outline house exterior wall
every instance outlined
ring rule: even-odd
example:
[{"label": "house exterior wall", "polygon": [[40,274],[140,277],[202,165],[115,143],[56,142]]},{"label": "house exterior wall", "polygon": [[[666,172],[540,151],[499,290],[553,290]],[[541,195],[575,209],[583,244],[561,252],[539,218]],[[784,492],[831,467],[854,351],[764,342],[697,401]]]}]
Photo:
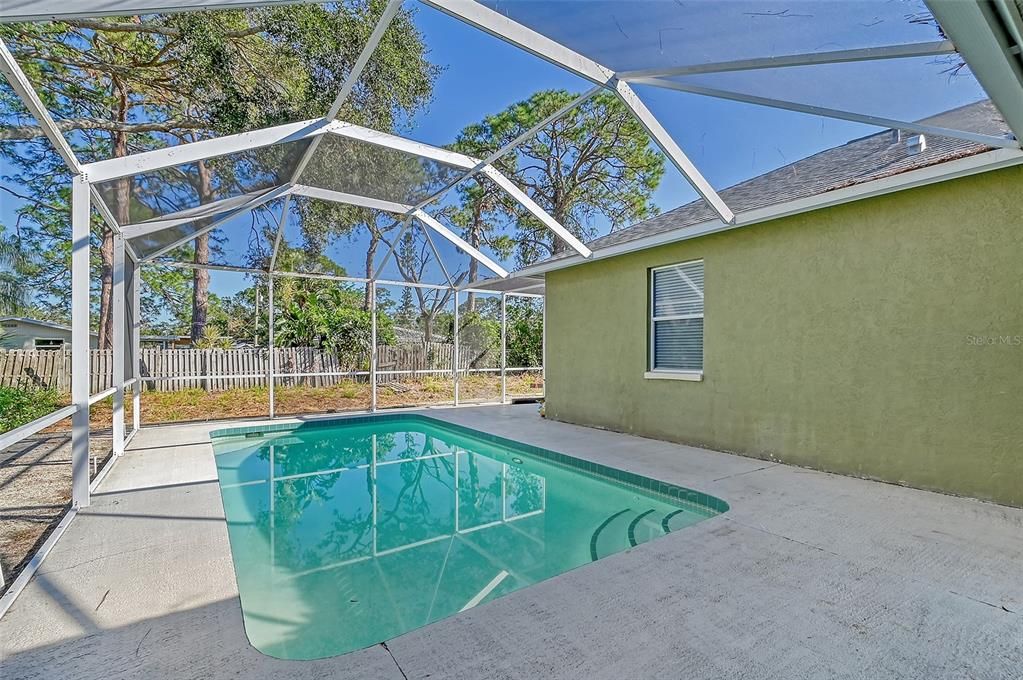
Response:
[{"label": "house exterior wall", "polygon": [[[547,274],[547,414],[550,418],[703,446],[828,471],[866,477],[1023,506],[1023,168],[1016,166],[581,265]],[[644,379],[648,358],[648,269],[698,258],[705,260],[704,379],[700,382]]]},{"label": "house exterior wall", "polygon": [[[63,339],[66,349],[70,350],[71,334],[70,329],[53,328],[44,324],[38,324],[22,320],[5,320],[0,327],[0,349],[19,349],[30,350],[35,349],[35,339]],[[97,336],[93,333],[90,338],[90,346],[95,349],[97,345]]]}]

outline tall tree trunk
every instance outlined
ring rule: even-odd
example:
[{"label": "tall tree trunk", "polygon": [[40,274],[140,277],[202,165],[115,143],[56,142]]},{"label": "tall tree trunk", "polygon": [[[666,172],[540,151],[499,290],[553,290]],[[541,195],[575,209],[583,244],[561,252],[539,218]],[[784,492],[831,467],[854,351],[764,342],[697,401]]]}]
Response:
[{"label": "tall tree trunk", "polygon": [[[553,246],[552,251],[552,255],[557,255],[569,251],[569,245],[558,236],[552,233],[551,235]],[[561,224],[564,225],[564,210],[556,210],[552,216]]]},{"label": "tall tree trunk", "polygon": [[[210,272],[206,268],[195,268],[193,272],[193,295],[191,337],[193,344],[203,337],[208,317]],[[198,164],[198,186],[199,202],[203,204],[210,203],[214,200],[211,174],[206,163],[201,160]],[[195,238],[195,249],[193,261],[196,265],[208,265],[210,254],[210,234],[207,232]],[[208,224],[208,220],[204,220],[199,223],[201,228]]]},{"label": "tall tree trunk", "polygon": [[[472,224],[468,234],[469,240],[469,244],[478,250],[481,242],[482,226],[482,216],[477,209],[473,217]],[[468,268],[468,281],[471,283],[477,281],[479,277],[479,263],[474,257],[470,257]],[[466,304],[468,312],[474,312],[476,308],[476,294],[471,292],[467,294]]]},{"label": "tall tree trunk", "polygon": [[[367,251],[365,262],[365,277],[371,280],[374,275],[375,256],[377,251],[380,237],[379,233],[375,227],[370,226],[370,242]],[[364,310],[370,310],[370,296],[371,286],[368,282],[365,287],[364,302]]]},{"label": "tall tree trunk", "polygon": [[[112,280],[114,255],[113,232],[105,225],[100,251],[101,265],[101,284],[98,335],[98,348],[111,349],[113,345],[113,324],[112,309],[113,293]],[[130,224],[130,200],[131,178],[118,179],[115,186],[113,213],[119,225]],[[113,85],[116,98],[111,114],[114,120],[121,123],[126,122],[129,102],[128,95],[122,83],[115,79]],[[120,131],[112,133],[111,146],[112,158],[128,156],[127,133]]]}]

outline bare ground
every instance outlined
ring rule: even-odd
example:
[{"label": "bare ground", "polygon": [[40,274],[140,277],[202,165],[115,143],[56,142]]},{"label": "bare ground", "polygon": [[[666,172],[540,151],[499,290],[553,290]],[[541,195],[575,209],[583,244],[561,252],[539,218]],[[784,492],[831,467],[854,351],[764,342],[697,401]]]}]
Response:
[{"label": "bare ground", "polygon": [[[70,434],[65,431],[39,433],[0,452],[0,564],[4,579],[3,592],[11,584],[67,510],[71,499],[71,465]],[[102,466],[110,455],[111,443],[109,432],[99,432],[90,441],[90,474],[94,475]]]},{"label": "bare ground", "polygon": [[[267,417],[269,409],[269,395],[266,386],[216,391],[192,389],[169,392],[143,392],[141,407],[143,422],[147,424],[157,423]],[[275,394],[276,412],[280,416],[320,413],[342,412],[369,409],[371,400],[369,383],[346,381],[329,387],[314,387],[306,385],[277,385]],[[378,391],[378,407],[383,408],[453,403],[453,385],[450,377],[424,376],[420,378],[393,380],[381,375]],[[496,374],[464,376],[460,381],[460,401],[464,403],[500,400],[500,377]],[[542,396],[543,389],[542,378],[536,372],[508,376],[508,398]],[[94,427],[110,427],[111,417],[110,401],[106,400],[91,407],[91,419]],[[126,400],[126,418],[130,418],[130,400]]]}]

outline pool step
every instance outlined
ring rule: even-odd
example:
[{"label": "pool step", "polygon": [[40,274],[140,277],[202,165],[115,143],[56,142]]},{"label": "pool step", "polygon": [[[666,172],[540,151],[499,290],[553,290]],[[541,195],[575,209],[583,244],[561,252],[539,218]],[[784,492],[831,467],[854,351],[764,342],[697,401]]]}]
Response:
[{"label": "pool step", "polygon": [[595,528],[590,541],[590,560],[595,561],[599,558],[640,544],[671,531],[670,524],[671,518],[683,511],[677,510],[661,516],[655,508],[624,508],[609,515]]}]

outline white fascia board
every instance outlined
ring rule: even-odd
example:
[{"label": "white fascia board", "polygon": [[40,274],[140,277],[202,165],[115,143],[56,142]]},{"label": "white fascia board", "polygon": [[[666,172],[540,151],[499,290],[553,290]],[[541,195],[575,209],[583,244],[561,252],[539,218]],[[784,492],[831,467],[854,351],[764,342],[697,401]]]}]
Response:
[{"label": "white fascia board", "polygon": [[584,244],[512,182],[495,168],[487,164],[483,170],[484,174],[524,207],[528,211],[583,257],[590,257],[590,249]]},{"label": "white fascia board", "polygon": [[688,226],[596,250],[589,260],[574,256],[534,265],[512,272],[512,276],[534,276],[598,260],[729,230],[750,226],[777,219],[940,182],[1023,164],[1023,150],[998,149],[973,156],[915,170],[861,184],[750,211],[739,213],[736,224],[724,225],[715,220]]},{"label": "white fascia board", "polygon": [[137,15],[205,10],[210,9],[236,9],[265,6],[297,4],[305,0],[104,0],[100,2],[93,0],[5,0],[0,6],[0,23],[39,21],[58,21],[63,19]]},{"label": "white fascia board", "polygon": [[413,216],[461,250],[465,252],[502,278],[506,278],[509,274],[505,269],[474,247],[469,244],[460,237],[420,208],[414,212]]},{"label": "white fascia board", "polygon": [[930,42],[796,54],[685,66],[670,68],[654,68],[622,72],[618,74],[619,79],[629,82],[638,78],[679,76],[800,66],[857,62],[890,59],[943,55],[957,52],[954,44],[948,40]]},{"label": "white fascia board", "polygon": [[297,185],[292,188],[292,194],[339,203],[352,205],[402,215],[414,210],[413,206],[362,196],[304,185]]},{"label": "white fascia board", "polygon": [[272,145],[297,141],[323,134],[330,123],[324,119],[314,119],[179,145],[156,150],[96,162],[83,166],[82,170],[90,183],[98,183],[158,170]]},{"label": "white fascia board", "polygon": [[[1023,47],[1015,42],[1012,28],[1007,30],[996,3],[990,2],[958,0],[927,0],[927,5],[943,30],[954,43],[973,74],[992,100],[1017,138],[1023,140],[1023,54],[1013,51]],[[1004,4],[1001,9],[1018,17],[1017,9]]]},{"label": "white fascia board", "polygon": [[426,158],[450,165],[470,170],[481,162],[469,156],[394,135],[374,130],[343,121],[335,121],[326,129],[330,133],[367,143],[400,151],[412,155]]},{"label": "white fascia board", "polygon": [[594,83],[604,85],[610,82],[614,77],[613,71],[557,42],[473,0],[422,0],[423,3],[531,53],[547,61],[562,67]]},{"label": "white fascia board", "polygon": [[849,121],[884,128],[898,129],[932,135],[956,138],[979,143],[996,148],[1018,149],[1020,146],[1018,141],[1012,139],[870,115],[862,114],[784,100],[758,96],[657,78],[644,78],[636,78],[631,82],[672,90],[714,98],[734,101],[806,114]]},{"label": "white fascia board", "polygon": [[[44,134],[55,148],[73,174],[81,174],[81,166],[74,152],[55,123],[48,110],[39,97],[31,83],[4,43],[0,40],[0,70],[16,94],[39,124]],[[0,11],[6,11],[7,5],[3,4],[4,9]]]}]

